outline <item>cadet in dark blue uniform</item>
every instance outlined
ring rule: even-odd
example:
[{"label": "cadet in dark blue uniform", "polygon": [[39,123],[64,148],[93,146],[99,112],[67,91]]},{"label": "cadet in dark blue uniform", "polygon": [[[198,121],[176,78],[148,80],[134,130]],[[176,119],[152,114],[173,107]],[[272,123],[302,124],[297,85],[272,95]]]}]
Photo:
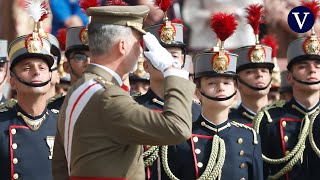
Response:
[{"label": "cadet in dark blue uniform", "polygon": [[[185,51],[186,46],[183,41],[183,25],[176,23],[172,23],[166,19],[165,22],[162,24],[151,26],[146,28],[146,31],[152,33],[156,37],[163,47],[164,47],[170,52],[174,59],[180,62],[179,67],[183,67],[184,70],[189,70],[189,67],[184,67],[185,62]],[[144,61],[144,68],[150,75],[150,86],[148,90],[145,94],[141,96],[137,96],[135,99],[138,103],[150,109],[157,111],[162,111],[164,104],[164,79],[163,74],[152,65],[150,61]],[[158,147],[154,146],[149,149],[149,147],[145,148],[146,152],[144,154],[145,163],[146,167],[146,179],[160,179],[160,165],[160,159],[157,159],[158,155]],[[196,120],[201,112],[201,108],[199,104],[193,102],[192,107],[192,120]],[[162,34],[171,34],[167,31],[173,31],[173,28],[175,33],[171,36],[167,36]],[[166,23],[169,23],[169,28],[165,28]]]},{"label": "cadet in dark blue uniform", "polygon": [[[56,132],[57,116],[53,112],[46,108],[46,94],[50,87],[51,74],[50,69],[53,64],[54,60],[50,53],[51,44],[49,40],[39,35],[37,28],[33,33],[19,37],[12,42],[9,47],[10,69],[11,76],[10,83],[12,87],[18,92],[16,97],[18,102],[12,101],[8,101],[0,107],[0,171],[0,179],[48,180],[52,180],[51,162],[53,151],[54,139]],[[31,2],[28,8],[33,7]],[[36,17],[32,16],[36,22]]]},{"label": "cadet in dark blue uniform", "polygon": [[7,99],[4,97],[3,93],[3,89],[6,83],[8,71],[7,50],[7,40],[0,40],[0,104],[4,103]]},{"label": "cadet in dark blue uniform", "polygon": [[[237,55],[229,53],[223,50],[223,46],[220,46],[218,52],[206,51],[201,52],[194,57],[195,79],[197,87],[196,94],[201,102],[202,108],[202,113],[194,123],[193,121],[192,135],[191,139],[182,144],[170,146],[163,146],[161,151],[162,155],[162,164],[166,175],[163,175],[162,179],[180,179],[184,180],[207,179],[224,179],[228,180],[239,179],[243,180],[247,179],[258,180],[262,180],[262,163],[260,139],[254,130],[249,127],[239,123],[232,121],[228,118],[229,109],[234,101],[237,90],[237,77],[236,72]],[[217,14],[212,17],[212,21],[218,21],[221,14]],[[223,14],[226,20],[235,16],[229,15]],[[221,25],[224,22],[215,24]],[[224,39],[221,39],[223,44]]]},{"label": "cadet in dark blue uniform", "polygon": [[320,137],[318,132],[320,127],[318,113],[319,115],[320,77],[320,57],[319,53],[320,49],[320,43],[313,30],[311,37],[302,37],[293,41],[289,44],[287,53],[288,59],[288,74],[287,81],[292,85],[293,97],[289,102],[279,101],[271,105],[264,107],[257,115],[254,122],[254,127],[261,136],[262,150],[264,155],[265,167],[264,171],[265,177],[269,177],[275,179],[296,180],[305,179],[319,179],[320,152],[318,148],[320,144]]},{"label": "cadet in dark blue uniform", "polygon": [[[240,123],[251,126],[253,119],[256,114],[263,106],[268,105],[268,94],[270,90],[271,86],[272,68],[273,70],[274,66],[271,56],[273,50],[268,46],[263,45],[259,44],[259,31],[254,29],[256,40],[256,44],[254,45],[242,47],[234,50],[233,53],[238,54],[239,56],[237,64],[237,73],[239,76],[239,90],[241,97],[241,103],[237,109],[232,111],[229,117],[233,120]],[[256,5],[252,5],[247,8],[248,13],[249,11],[248,17],[253,11],[249,8],[256,6],[262,10],[262,6]],[[258,25],[254,27],[259,27],[259,19],[258,21]],[[256,10],[257,8],[251,8]]]}]

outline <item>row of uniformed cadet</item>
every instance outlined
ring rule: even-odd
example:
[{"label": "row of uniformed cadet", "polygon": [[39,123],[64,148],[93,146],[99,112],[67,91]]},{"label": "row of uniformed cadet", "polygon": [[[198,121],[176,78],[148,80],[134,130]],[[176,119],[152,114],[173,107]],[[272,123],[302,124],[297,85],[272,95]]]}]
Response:
[{"label": "row of uniformed cadet", "polygon": [[[149,10],[143,6],[136,7],[101,7],[91,8],[86,12],[92,16],[92,23],[88,27],[76,27],[68,29],[66,53],[67,61],[65,67],[75,85],[66,97],[54,98],[46,109],[46,101],[49,90],[49,82],[54,85],[54,73],[61,55],[56,40],[49,34],[44,34],[39,29],[28,35],[17,38],[9,47],[11,84],[17,91],[17,101],[9,101],[1,106],[2,151],[1,156],[1,179],[51,179],[51,162],[54,140],[55,148],[53,167],[54,179],[152,179],[209,179],[213,178],[230,179],[262,179],[262,153],[264,162],[264,178],[283,179],[317,179],[320,151],[318,147],[320,135],[316,130],[319,125],[319,62],[319,42],[315,34],[310,37],[301,38],[291,43],[288,50],[288,79],[293,88],[293,98],[289,103],[277,102],[263,108],[268,103],[267,94],[270,88],[272,70],[274,66],[271,59],[271,48],[258,43],[234,50],[232,54],[224,50],[222,46],[196,54],[194,61],[195,67],[196,96],[201,100],[202,114],[198,105],[190,103],[193,96],[192,85],[187,80],[187,73],[179,69],[184,65],[185,46],[182,40],[182,24],[168,23],[145,28],[155,36],[146,33],[142,29],[142,20]],[[150,74],[150,88],[146,94],[136,98],[137,102],[154,111],[148,110],[140,106],[122,89],[122,79],[133,67],[141,51],[138,47],[143,34],[146,60],[144,67]],[[228,116],[228,112],[238,88],[240,92],[242,104]],[[56,139],[56,117],[63,102]],[[161,28],[169,28],[168,34],[161,34]],[[91,37],[90,53],[87,36]],[[257,50],[257,56],[252,56],[253,50]],[[252,126],[259,134],[249,127],[241,124]],[[193,128],[190,139],[191,120]],[[90,57],[93,62],[87,67]],[[5,58],[3,65],[8,65]],[[158,145],[178,144],[169,146]],[[115,37],[110,37],[111,32]],[[169,35],[174,32],[174,36]],[[185,139],[189,139],[180,144]]]}]

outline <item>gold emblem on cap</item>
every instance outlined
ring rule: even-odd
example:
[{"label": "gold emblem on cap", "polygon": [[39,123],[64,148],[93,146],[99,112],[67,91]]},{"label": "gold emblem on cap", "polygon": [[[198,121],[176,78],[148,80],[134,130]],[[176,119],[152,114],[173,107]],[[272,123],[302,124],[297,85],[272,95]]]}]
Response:
[{"label": "gold emblem on cap", "polygon": [[87,27],[83,27],[80,32],[79,35],[80,40],[82,44],[87,45],[88,45],[88,31]]},{"label": "gold emblem on cap", "polygon": [[38,33],[33,33],[28,36],[27,37],[25,41],[25,46],[27,49],[29,53],[40,53],[42,48],[43,48],[43,43],[41,38]]},{"label": "gold emblem on cap", "polygon": [[227,71],[229,63],[229,58],[227,54],[223,53],[224,54],[220,53],[216,53],[212,58],[212,67],[215,72],[220,73],[225,73]]},{"label": "gold emblem on cap", "polygon": [[171,24],[171,21],[166,21],[164,25],[161,26],[159,31],[160,31],[159,33],[160,39],[163,43],[167,44],[171,44],[175,39],[176,35],[176,30],[174,26],[174,25]]},{"label": "gold emblem on cap", "polygon": [[319,54],[320,50],[320,43],[318,39],[315,35],[310,36],[312,37],[306,39],[304,43],[304,46],[303,47],[306,54]]},{"label": "gold emblem on cap", "polygon": [[265,52],[264,48],[260,45],[254,45],[256,46],[252,48],[249,52],[249,57],[251,62],[256,63],[260,63],[265,62],[266,55]]}]

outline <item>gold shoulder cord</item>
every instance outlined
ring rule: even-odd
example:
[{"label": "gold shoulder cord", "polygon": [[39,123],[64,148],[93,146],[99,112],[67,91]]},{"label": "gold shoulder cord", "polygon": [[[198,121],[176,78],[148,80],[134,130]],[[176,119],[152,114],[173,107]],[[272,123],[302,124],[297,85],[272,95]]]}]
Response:
[{"label": "gold shoulder cord", "polygon": [[[292,169],[295,164],[300,160],[303,161],[303,154],[305,147],[305,142],[308,135],[310,131],[310,121],[313,122],[319,112],[318,111],[318,107],[316,113],[314,111],[307,113],[297,107],[297,106],[293,105],[292,108],[293,108],[304,114],[305,116],[302,121],[301,123],[302,125],[304,121],[304,124],[300,133],[298,139],[299,139],[297,143],[291,152],[283,157],[278,159],[273,159],[269,158],[262,154],[262,157],[264,161],[270,164],[279,164],[283,163],[288,162],[279,172],[272,176],[269,176],[270,179],[278,179]],[[269,106],[264,107],[257,115],[254,120],[253,128],[255,129],[258,134],[259,132],[260,124],[264,115],[266,115],[269,123],[273,122],[272,121],[271,117],[268,111],[270,109],[278,107],[283,107],[284,103],[284,101],[278,101],[273,104]],[[311,121],[309,118],[310,114],[311,116]]]},{"label": "gold shoulder cord", "polygon": [[143,158],[147,158],[144,160],[144,164],[146,168],[147,167],[151,166],[154,162],[159,156],[159,146],[151,146],[149,149],[144,152],[143,153]]},{"label": "gold shoulder cord", "polygon": [[[226,151],[224,140],[219,137],[219,136],[216,135],[213,137],[211,151],[208,163],[204,172],[203,173],[197,180],[217,179],[218,178],[220,180],[221,178],[222,168],[224,164]],[[164,170],[168,176],[171,180],[179,180],[172,172],[170,169],[168,162],[168,146],[162,146],[162,162],[164,169]]]},{"label": "gold shoulder cord", "polygon": [[310,128],[309,139],[311,146],[313,150],[317,155],[320,159],[320,151],[315,142],[313,136],[313,128],[314,122],[320,111],[320,107],[313,115],[314,115],[314,119],[313,117],[311,123]]}]

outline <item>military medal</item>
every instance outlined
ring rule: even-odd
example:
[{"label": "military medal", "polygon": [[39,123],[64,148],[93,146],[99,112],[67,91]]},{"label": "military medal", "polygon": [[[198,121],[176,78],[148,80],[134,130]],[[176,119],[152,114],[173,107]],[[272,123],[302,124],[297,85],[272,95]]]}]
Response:
[{"label": "military medal", "polygon": [[48,158],[51,159],[52,159],[53,155],[53,150],[55,137],[53,136],[47,136],[46,138],[46,142],[49,148],[50,154]]}]

